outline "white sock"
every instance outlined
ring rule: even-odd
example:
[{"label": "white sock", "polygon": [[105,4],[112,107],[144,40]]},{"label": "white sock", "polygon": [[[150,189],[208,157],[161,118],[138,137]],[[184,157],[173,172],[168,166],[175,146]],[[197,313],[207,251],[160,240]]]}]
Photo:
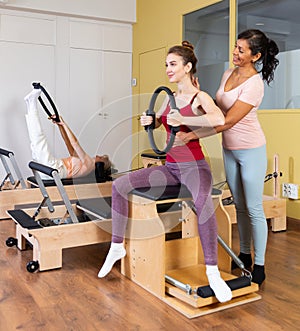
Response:
[{"label": "white sock", "polygon": [[105,261],[98,274],[98,277],[101,278],[105,277],[111,270],[113,266],[115,263],[126,255],[126,251],[123,245],[123,243],[113,243],[112,241],[111,246]]},{"label": "white sock", "polygon": [[219,302],[223,303],[232,299],[232,294],[231,290],[225,282],[221,277],[220,273],[217,266],[206,265],[206,272],[210,287],[214,291],[215,295]]},{"label": "white sock", "polygon": [[37,102],[39,95],[40,97],[41,91],[40,89],[33,89],[29,94],[24,97],[25,102],[26,102],[28,112],[33,111],[37,111]]}]

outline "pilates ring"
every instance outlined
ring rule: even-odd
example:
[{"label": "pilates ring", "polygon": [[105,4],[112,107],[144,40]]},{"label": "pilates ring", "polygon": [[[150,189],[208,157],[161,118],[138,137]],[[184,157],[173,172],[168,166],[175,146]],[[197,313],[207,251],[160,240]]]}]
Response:
[{"label": "pilates ring", "polygon": [[[49,117],[50,118],[51,118],[55,120],[53,121],[59,122],[59,116],[58,111],[52,99],[49,94],[46,90],[40,83],[34,82],[32,84],[34,88],[35,89],[39,89],[44,93],[54,112],[54,114],[51,114],[51,113],[47,107],[41,96],[38,97],[38,99],[41,105]],[[54,119],[53,115],[55,115]]]},{"label": "pilates ring", "polygon": [[153,120],[151,124],[146,126],[145,125],[145,129],[148,133],[148,136],[151,146],[153,150],[156,154],[161,155],[166,154],[172,147],[175,139],[176,133],[180,131],[180,126],[175,126],[177,127],[170,126],[170,138],[168,143],[164,150],[160,150],[157,146],[155,142],[153,134],[153,130],[155,129],[155,114],[154,109],[155,103],[160,92],[164,91],[168,94],[171,109],[175,109],[179,111],[180,111],[178,107],[176,105],[175,99],[173,93],[169,88],[164,86],[159,86],[154,92],[151,98],[148,110],[146,111],[146,115],[148,116],[152,116]]}]

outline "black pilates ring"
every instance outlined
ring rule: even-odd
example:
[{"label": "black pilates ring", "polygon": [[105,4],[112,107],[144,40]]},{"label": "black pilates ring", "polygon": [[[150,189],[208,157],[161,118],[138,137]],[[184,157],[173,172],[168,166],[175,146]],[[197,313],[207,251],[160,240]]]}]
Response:
[{"label": "black pilates ring", "polygon": [[[57,122],[59,122],[60,121],[58,111],[52,99],[49,94],[46,90],[40,83],[34,82],[32,84],[35,90],[36,89],[40,89],[42,92],[46,97],[52,108],[54,112],[54,114],[51,114],[51,113],[44,102],[41,96],[38,97],[38,99],[41,105],[47,114],[49,118],[55,119],[53,120]],[[52,116],[55,115],[55,117]]]},{"label": "black pilates ring", "polygon": [[170,105],[171,109],[175,109],[179,111],[180,111],[178,107],[176,105],[175,98],[172,91],[167,87],[163,86],[159,86],[154,92],[151,98],[148,110],[146,111],[146,115],[148,116],[152,116],[153,120],[151,124],[146,126],[145,125],[145,129],[148,133],[148,136],[151,146],[153,150],[156,154],[161,155],[166,154],[172,147],[175,139],[176,133],[180,131],[180,126],[178,126],[174,127],[170,126],[170,138],[168,143],[164,150],[160,150],[157,146],[154,140],[153,131],[155,128],[155,116],[154,107],[159,93],[163,91],[166,92],[169,98]]}]

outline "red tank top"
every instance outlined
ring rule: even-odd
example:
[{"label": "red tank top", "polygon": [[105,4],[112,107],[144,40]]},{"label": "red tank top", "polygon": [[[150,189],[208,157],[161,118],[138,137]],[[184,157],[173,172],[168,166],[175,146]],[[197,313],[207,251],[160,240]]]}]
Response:
[{"label": "red tank top", "polygon": [[[204,158],[204,155],[198,139],[189,141],[186,145],[180,146],[172,147],[166,156],[166,161],[174,163],[195,161],[196,160],[200,160]],[[170,138],[170,129],[167,123],[167,116],[170,111],[170,105],[169,102],[166,108],[161,117],[162,122],[167,132],[167,143]],[[196,116],[192,110],[192,104],[197,94],[195,94],[189,104],[179,110],[182,116]],[[185,132],[190,132],[192,131],[188,126],[180,125],[180,131]]]}]

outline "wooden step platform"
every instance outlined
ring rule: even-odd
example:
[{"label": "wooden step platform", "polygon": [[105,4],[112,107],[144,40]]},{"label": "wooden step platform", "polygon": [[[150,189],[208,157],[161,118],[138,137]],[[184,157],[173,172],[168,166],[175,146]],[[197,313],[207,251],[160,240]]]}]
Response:
[{"label": "wooden step platform", "polygon": [[[187,317],[192,318],[204,315],[254,301],[258,300],[262,297],[254,292],[258,291],[258,285],[253,283],[249,286],[232,291],[233,299],[225,303],[221,303],[214,297],[203,298],[197,295],[196,293],[188,294],[180,289],[166,282],[165,286],[166,290],[166,294],[164,301],[174,308],[182,313]],[[188,284],[194,289],[198,288],[198,287],[207,285],[206,270],[205,266],[200,264],[193,266],[167,271],[167,275],[186,284]],[[221,276],[225,281],[237,278],[229,273],[221,272]]]}]

